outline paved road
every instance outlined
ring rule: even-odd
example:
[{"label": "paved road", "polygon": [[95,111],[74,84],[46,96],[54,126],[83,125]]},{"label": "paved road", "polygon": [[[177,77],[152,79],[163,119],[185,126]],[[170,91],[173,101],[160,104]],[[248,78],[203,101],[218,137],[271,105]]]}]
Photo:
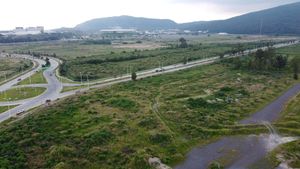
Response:
[{"label": "paved road", "polygon": [[[196,148],[189,152],[184,162],[175,167],[175,169],[206,169],[211,162],[216,160],[222,157],[228,157],[232,158],[233,163],[229,166],[225,168],[230,169],[246,169],[252,164],[265,157],[272,149],[267,149],[266,145],[270,144],[270,136],[262,135],[259,136],[251,135],[250,136],[232,137],[225,137],[215,142],[208,145],[202,147]],[[263,109],[254,114],[250,117],[240,122],[242,124],[261,124],[263,121],[272,122],[276,120],[280,117],[280,114],[288,100],[300,93],[300,84],[296,84],[283,94],[274,101],[268,105]],[[230,156],[230,154],[233,155],[235,156]],[[277,144],[279,142],[274,142]],[[280,167],[276,168],[280,169]]]},{"label": "paved road", "polygon": [[12,55],[15,57],[28,59],[32,60],[34,64],[38,63],[37,67],[30,71],[26,73],[25,74],[15,78],[12,80],[8,82],[7,82],[0,86],[0,92],[2,92],[8,90],[13,86],[19,83],[19,79],[22,79],[23,80],[31,76],[37,71],[41,69],[41,65],[46,63],[44,62],[46,61],[44,61],[40,59],[33,58],[29,56],[25,55]]},{"label": "paved road", "polygon": [[[21,111],[26,111],[33,108],[44,104],[46,100],[54,100],[76,94],[77,92],[90,90],[88,89],[92,88],[100,88],[114,84],[129,81],[131,80],[131,75],[127,75],[120,77],[102,80],[97,82],[89,83],[89,85],[93,85],[92,87],[68,92],[60,94],[60,92],[63,88],[63,84],[59,82],[59,81],[55,75],[56,68],[59,66],[60,61],[56,59],[50,58],[51,66],[48,70],[44,71],[44,75],[48,83],[48,87],[45,93],[37,97],[30,100],[20,101],[15,103],[17,104],[21,103],[21,105],[1,114],[0,115],[0,122],[5,120]],[[190,62],[186,64],[178,64],[162,67],[163,71],[159,68],[143,71],[137,73],[139,79],[158,75],[173,72],[190,68],[201,65],[209,64],[218,61],[220,57],[214,57],[210,58],[196,61]],[[244,54],[228,55],[223,56],[226,58],[234,57],[238,57],[252,53],[260,49],[267,50],[267,46],[262,48],[247,50],[242,53]],[[296,40],[296,43],[280,44],[275,45],[274,47],[277,48],[293,45],[300,42]],[[9,85],[2,87],[8,89],[12,87],[12,84],[16,84],[16,82],[9,82]],[[76,86],[76,84],[65,84],[67,86],[72,86],[72,85]],[[4,105],[6,103],[1,103]]]},{"label": "paved road", "polygon": [[0,114],[0,122],[6,120],[12,116],[14,116],[18,113],[22,111],[26,111],[38,106],[39,106],[45,103],[47,99],[53,100],[57,99],[63,87],[61,83],[59,82],[54,73],[55,73],[55,69],[58,67],[59,63],[56,61],[52,59],[50,59],[51,67],[44,71],[43,74],[46,79],[48,83],[48,87],[46,91],[41,95],[32,99],[28,99],[22,102],[21,105],[18,106],[12,109]]},{"label": "paved road", "polygon": [[248,118],[240,122],[242,124],[259,124],[263,121],[267,121],[272,122],[280,118],[280,114],[284,108],[285,104],[292,98],[296,96],[300,91],[300,84],[296,84],[282,95],[275,100],[271,103],[261,110],[252,115]]}]

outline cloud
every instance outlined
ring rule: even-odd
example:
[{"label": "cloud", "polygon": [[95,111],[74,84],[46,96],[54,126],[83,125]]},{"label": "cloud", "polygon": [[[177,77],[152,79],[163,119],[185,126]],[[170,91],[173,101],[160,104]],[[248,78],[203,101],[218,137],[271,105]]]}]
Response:
[{"label": "cloud", "polygon": [[249,11],[265,9],[274,7],[282,5],[291,3],[300,2],[300,0],[169,0],[170,3],[186,4],[197,5],[209,4],[217,6],[221,9],[226,10],[229,12],[231,11],[236,12],[249,12]]},{"label": "cloud", "polygon": [[170,19],[180,23],[187,22],[205,20],[209,20],[224,19],[246,13],[294,2],[300,2],[300,0],[150,0],[83,0],[76,0],[72,1],[68,0],[43,0],[42,4],[41,0],[1,0],[0,21],[0,29],[11,29],[17,26],[33,26],[42,25],[46,27],[46,29],[60,27],[64,26],[68,27],[72,27],[80,23],[90,19],[103,17],[123,15],[128,15],[153,18]]}]

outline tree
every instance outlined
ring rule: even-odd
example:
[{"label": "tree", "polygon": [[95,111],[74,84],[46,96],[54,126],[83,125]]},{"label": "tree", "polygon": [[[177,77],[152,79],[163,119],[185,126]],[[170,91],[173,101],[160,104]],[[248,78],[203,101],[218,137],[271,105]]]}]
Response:
[{"label": "tree", "polygon": [[288,58],[284,56],[280,55],[277,55],[274,60],[274,64],[273,64],[275,68],[280,69],[284,68],[287,64]]},{"label": "tree", "polygon": [[293,76],[295,80],[298,80],[299,67],[300,63],[300,59],[295,57],[295,59],[294,57],[291,61],[291,65],[293,72],[294,75]]},{"label": "tree", "polygon": [[182,38],[179,39],[180,44],[179,47],[182,48],[187,48],[188,46],[186,39],[182,37]]},{"label": "tree", "polygon": [[51,64],[49,58],[46,58],[45,60],[46,62],[45,67],[49,67]]},{"label": "tree", "polygon": [[132,80],[135,81],[136,81],[137,77],[137,76],[136,72],[133,72],[131,76]]}]

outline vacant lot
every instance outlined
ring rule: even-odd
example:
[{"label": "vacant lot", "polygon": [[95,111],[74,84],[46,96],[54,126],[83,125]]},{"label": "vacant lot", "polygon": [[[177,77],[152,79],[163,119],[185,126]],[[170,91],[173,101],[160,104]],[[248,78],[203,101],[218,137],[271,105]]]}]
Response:
[{"label": "vacant lot", "polygon": [[130,168],[135,169],[148,168],[147,159],[154,156],[160,158],[165,163],[172,165],[183,159],[185,154],[195,145],[204,144],[211,140],[224,135],[245,134],[261,132],[266,129],[262,128],[236,126],[236,123],[262,107],[279,95],[295,82],[292,78],[290,73],[285,71],[255,72],[235,69],[229,64],[216,63],[216,64],[204,66],[133,82],[129,82],[112,86],[111,88],[94,90],[85,94],[64,100],[49,107],[39,109],[24,119],[9,126],[1,126],[0,133],[0,156],[6,158],[0,158],[0,168],[68,168],[72,169],[87,168],[104,168],[108,169],[121,168]]}]

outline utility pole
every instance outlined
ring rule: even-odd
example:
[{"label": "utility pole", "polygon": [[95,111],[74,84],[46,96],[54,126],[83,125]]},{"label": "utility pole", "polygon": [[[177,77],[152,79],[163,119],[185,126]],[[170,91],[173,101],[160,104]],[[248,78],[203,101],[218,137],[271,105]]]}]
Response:
[{"label": "utility pole", "polygon": [[261,19],[260,26],[260,36],[262,36],[262,32],[263,24],[263,19]]},{"label": "utility pole", "polygon": [[83,81],[82,78],[82,73],[80,71],[81,82],[81,86],[83,82],[81,81]]},{"label": "utility pole", "polygon": [[9,98],[8,101],[8,105],[9,117],[11,117],[11,112],[10,107],[9,103],[10,105],[10,99],[12,98]]},{"label": "utility pole", "polygon": [[30,86],[32,84],[31,77],[32,76],[29,76],[29,80]]},{"label": "utility pole", "polygon": [[90,86],[89,81],[88,74],[86,75],[87,79],[87,83],[89,89]]}]

